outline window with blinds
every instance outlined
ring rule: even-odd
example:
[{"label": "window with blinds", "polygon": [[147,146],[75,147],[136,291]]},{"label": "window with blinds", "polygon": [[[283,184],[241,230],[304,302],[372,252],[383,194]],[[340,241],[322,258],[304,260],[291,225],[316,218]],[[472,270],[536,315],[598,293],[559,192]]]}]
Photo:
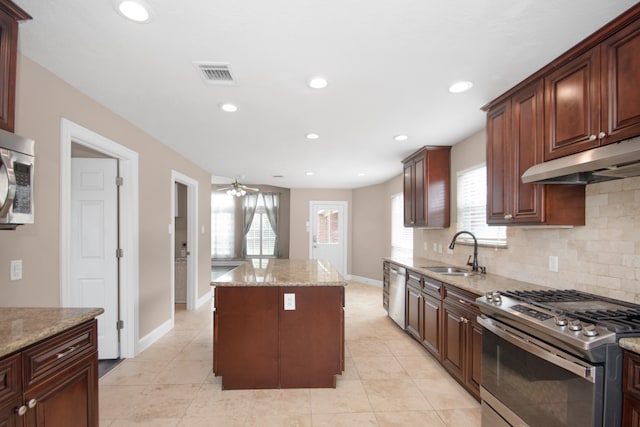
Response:
[{"label": "window with blinds", "polygon": [[408,257],[412,257],[413,253],[413,229],[404,227],[404,198],[403,193],[397,193],[392,196],[391,201],[391,228],[392,234],[391,238],[392,254],[393,256]]},{"label": "window with blinds", "polygon": [[[457,230],[460,231],[464,230],[469,231],[475,235],[479,244],[502,247],[507,246],[506,231],[506,226],[488,226],[486,222],[486,202],[487,198],[486,169],[486,165],[482,165],[476,167],[457,172]],[[458,241],[473,243],[472,239],[465,235],[461,235],[458,239]]]},{"label": "window with blinds", "polygon": [[256,209],[249,231],[246,236],[246,250],[247,256],[270,257],[275,256],[275,249],[276,235],[272,228],[267,215],[262,195],[260,194],[258,198]]},{"label": "window with blinds", "polygon": [[234,228],[235,202],[234,197],[220,192],[213,192],[211,198],[211,258],[232,258],[235,256],[234,245]]}]

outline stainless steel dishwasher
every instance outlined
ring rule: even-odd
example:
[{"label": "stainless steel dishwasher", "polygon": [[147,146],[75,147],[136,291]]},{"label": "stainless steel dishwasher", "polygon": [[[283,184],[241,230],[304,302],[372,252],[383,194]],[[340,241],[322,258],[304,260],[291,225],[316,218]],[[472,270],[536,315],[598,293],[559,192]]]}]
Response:
[{"label": "stainless steel dishwasher", "polygon": [[389,300],[389,316],[404,330],[406,325],[405,320],[406,282],[406,272],[405,268],[392,264],[390,266],[390,277]]}]

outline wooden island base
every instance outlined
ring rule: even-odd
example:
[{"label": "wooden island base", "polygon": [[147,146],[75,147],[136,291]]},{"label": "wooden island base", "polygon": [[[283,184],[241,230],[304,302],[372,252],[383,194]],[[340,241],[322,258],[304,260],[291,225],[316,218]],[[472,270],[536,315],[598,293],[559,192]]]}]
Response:
[{"label": "wooden island base", "polygon": [[[251,287],[215,287],[214,335],[214,352],[213,369],[216,376],[222,376],[222,389],[304,388],[336,387],[336,374],[341,374],[344,369],[344,286],[324,286],[270,287],[255,286]],[[295,310],[284,310],[285,294],[295,294]]]}]

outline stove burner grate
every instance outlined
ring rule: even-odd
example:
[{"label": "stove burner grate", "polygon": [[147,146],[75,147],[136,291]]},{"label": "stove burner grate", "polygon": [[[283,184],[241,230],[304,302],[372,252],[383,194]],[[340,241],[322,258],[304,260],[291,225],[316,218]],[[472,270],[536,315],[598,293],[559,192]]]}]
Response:
[{"label": "stove burner grate", "polygon": [[543,303],[552,302],[564,302],[587,301],[592,301],[600,298],[598,296],[575,290],[529,290],[527,291],[502,291],[501,293],[505,295],[519,300]]},{"label": "stove burner grate", "polygon": [[617,333],[621,333],[640,332],[640,310],[636,309],[631,309],[627,310],[595,310],[577,311],[570,314],[583,321],[597,324]]}]

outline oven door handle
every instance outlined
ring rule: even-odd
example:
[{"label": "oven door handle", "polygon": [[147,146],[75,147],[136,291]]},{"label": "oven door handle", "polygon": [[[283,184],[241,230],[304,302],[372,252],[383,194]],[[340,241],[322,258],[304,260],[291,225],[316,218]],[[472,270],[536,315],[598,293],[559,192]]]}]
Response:
[{"label": "oven door handle", "polygon": [[596,371],[595,366],[590,365],[576,358],[538,340],[513,329],[494,320],[479,315],[477,319],[482,326],[496,335],[512,344],[549,362],[581,377],[592,383],[596,383]]}]

